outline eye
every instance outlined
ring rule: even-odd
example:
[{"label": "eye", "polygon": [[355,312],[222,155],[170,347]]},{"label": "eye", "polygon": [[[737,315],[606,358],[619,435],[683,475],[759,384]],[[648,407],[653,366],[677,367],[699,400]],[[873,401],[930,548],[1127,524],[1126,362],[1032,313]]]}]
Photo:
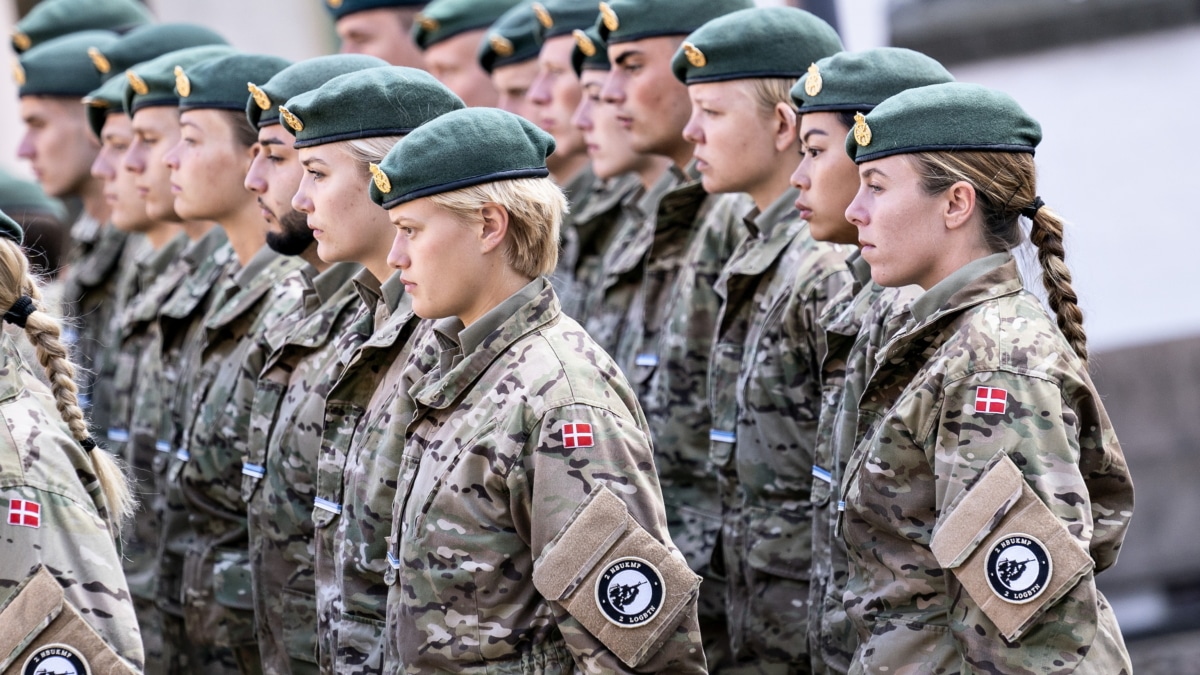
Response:
[{"label": "eye", "polygon": [[316,180],[324,177],[324,173],[314,169],[307,168],[305,172],[312,176],[314,180]]}]

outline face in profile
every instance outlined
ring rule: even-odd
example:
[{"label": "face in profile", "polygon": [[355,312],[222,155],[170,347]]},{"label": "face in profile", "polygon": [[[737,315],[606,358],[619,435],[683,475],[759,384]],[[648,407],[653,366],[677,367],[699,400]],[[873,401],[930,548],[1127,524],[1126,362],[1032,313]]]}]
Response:
[{"label": "face in profile", "polygon": [[243,186],[244,178],[257,151],[257,145],[246,147],[238,138],[231,111],[211,109],[184,110],[180,115],[180,134],[178,142],[167,154],[165,159],[170,171],[171,189],[175,199],[175,210],[182,218],[192,220],[212,220],[219,223],[242,210],[253,197]]},{"label": "face in profile", "polygon": [[178,108],[171,106],[154,106],[139,109],[134,114],[131,122],[133,135],[132,142],[124,158],[124,166],[133,176],[133,182],[139,198],[143,201],[148,219],[177,222],[181,220],[175,209],[175,197],[171,187],[171,171],[166,162],[166,156],[179,140],[180,129]]},{"label": "face in profile", "polygon": [[445,86],[461,98],[468,107],[495,107],[497,103],[497,93],[487,72],[483,70],[476,59],[476,53],[480,41],[486,32],[482,29],[464,32],[430,46],[424,53],[426,69]]},{"label": "face in profile", "polygon": [[18,157],[29,162],[35,178],[48,195],[60,198],[79,194],[90,179],[90,169],[100,146],[89,125],[85,108],[75,99],[35,96],[20,97],[19,113],[25,129],[18,146]]},{"label": "face in profile", "polygon": [[423,55],[413,40],[411,34],[414,18],[419,9],[413,8],[376,8],[351,13],[338,19],[335,29],[341,44],[340,52],[374,56],[396,66],[424,68]]},{"label": "face in profile", "polygon": [[808,221],[812,235],[816,240],[855,245],[858,239],[857,231],[846,219],[846,210],[859,188],[858,168],[845,151],[844,141],[849,131],[838,112],[813,112],[800,117],[801,161],[791,178],[791,184],[801,192],[796,203],[802,217]]},{"label": "face in profile", "polygon": [[261,128],[258,133],[259,152],[253,160],[244,182],[245,188],[254,194],[263,217],[270,226],[265,241],[273,250],[284,255],[299,255],[308,249],[314,241],[312,231],[308,228],[305,214],[294,209],[291,202],[299,187],[303,174],[297,152],[292,146],[294,139],[279,123]]},{"label": "face in profile", "polygon": [[111,222],[117,229],[128,232],[142,232],[148,229],[152,221],[148,218],[144,202],[140,197],[135,184],[136,175],[125,167],[124,158],[133,140],[132,121],[121,112],[107,114],[101,133],[101,148],[91,168],[92,175],[103,182],[103,194],[110,211]]}]

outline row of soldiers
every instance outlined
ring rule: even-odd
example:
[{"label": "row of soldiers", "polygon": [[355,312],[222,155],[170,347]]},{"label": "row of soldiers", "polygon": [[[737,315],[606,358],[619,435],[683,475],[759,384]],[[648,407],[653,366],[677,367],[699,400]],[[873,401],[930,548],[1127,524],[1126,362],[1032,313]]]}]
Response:
[{"label": "row of soldiers", "polygon": [[[813,14],[790,8],[753,8],[748,0],[544,0],[327,1],[345,49],[362,52],[299,61],[240,52],[200,25],[154,24],[137,2],[44,0],[14,33],[26,157],[46,192],[83,201],[61,301],[78,326],[73,353],[88,370],[82,400],[104,448],[127,462],[143,505],[124,535],[124,570],[98,574],[105,589],[128,585],[138,625],[95,626],[128,665],[149,672],[422,672],[510,667],[512,671],[823,672],[923,669],[933,657],[918,648],[873,661],[865,640],[886,607],[871,607],[866,623],[845,544],[847,463],[870,428],[858,410],[877,350],[911,317],[917,279],[881,284],[856,247],[863,223],[847,220],[860,180],[851,141],[869,149],[873,132],[864,115],[898,93],[954,81],[941,64],[901,48],[846,53],[835,30]],[[563,309],[610,358],[593,361],[599,381],[629,382],[654,458],[622,465],[600,449],[570,465],[585,489],[577,501],[566,485],[534,535],[584,544],[570,525],[591,522],[596,483],[611,487],[668,555],[610,567],[613,586],[595,605],[619,631],[596,630],[563,595],[567,615],[470,617],[432,590],[449,583],[463,596],[546,593],[536,570],[493,554],[507,539],[454,539],[419,556],[404,547],[413,482],[429,481],[423,463],[445,461],[414,419],[414,408],[444,408],[456,394],[418,387],[428,372],[451,372],[498,327],[460,306],[443,312],[431,289],[475,279],[443,251],[432,274],[418,264],[413,230],[391,214],[412,198],[443,193],[413,183],[468,186],[467,166],[495,181],[550,175],[569,200],[551,280]],[[677,556],[702,582],[666,617],[659,595],[637,611],[640,588],[685,583],[667,562]],[[604,445],[604,425],[595,417],[580,417],[555,430],[558,451]],[[475,454],[499,454],[500,432],[478,411],[451,422],[481,436]],[[510,245],[509,261],[527,280],[541,276],[537,238]],[[1000,668],[1038,672],[1067,657],[1025,653],[987,657]],[[556,622],[575,665],[565,666],[535,637]],[[75,600],[92,617],[122,614],[91,590]],[[470,505],[487,486],[464,484],[458,517],[486,519]],[[495,106],[526,120],[480,113],[466,122],[456,110]],[[483,589],[461,570],[503,573]],[[453,335],[421,318],[460,317]],[[508,218],[536,221],[554,209],[522,214],[512,201]],[[631,652],[631,624],[654,634]],[[559,565],[574,554],[532,550]],[[430,531],[454,528],[420,513]],[[532,303],[534,287],[511,296]]]}]

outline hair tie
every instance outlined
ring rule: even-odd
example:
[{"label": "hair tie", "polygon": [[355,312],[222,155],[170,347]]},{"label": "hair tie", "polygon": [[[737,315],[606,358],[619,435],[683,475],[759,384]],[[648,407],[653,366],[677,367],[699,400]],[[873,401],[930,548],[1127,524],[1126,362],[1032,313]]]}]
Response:
[{"label": "hair tie", "polygon": [[22,295],[3,316],[3,320],[23,328],[26,326],[26,320],[36,309],[33,303],[33,299],[27,295]]},{"label": "hair tie", "polygon": [[1043,200],[1038,196],[1036,196],[1033,202],[1028,206],[1022,209],[1020,213],[1022,215],[1030,220],[1034,219],[1037,213],[1045,204]]},{"label": "hair tie", "polygon": [[82,440],[80,443],[84,450],[90,453],[97,447],[97,445],[93,438],[89,434],[89,436]]}]

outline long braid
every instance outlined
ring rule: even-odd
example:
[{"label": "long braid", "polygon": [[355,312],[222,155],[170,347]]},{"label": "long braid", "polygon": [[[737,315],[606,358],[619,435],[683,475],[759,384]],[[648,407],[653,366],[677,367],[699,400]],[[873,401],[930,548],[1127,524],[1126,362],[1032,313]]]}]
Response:
[{"label": "long braid", "polygon": [[[76,370],[61,339],[61,326],[58,320],[44,311],[41,294],[34,279],[29,275],[27,259],[17,244],[8,239],[0,238],[0,284],[0,307],[11,307],[24,294],[33,299],[35,310],[25,320],[25,332],[31,344],[35,347],[38,360],[47,375],[58,412],[75,440],[86,445],[91,443],[87,422],[78,402],[78,387],[75,381]],[[135,509],[136,504],[129,488],[128,479],[111,454],[101,450],[88,452],[107,506],[109,518],[116,535]]]},{"label": "long braid", "polygon": [[1063,243],[1064,223],[1052,210],[1042,205],[1033,216],[1030,241],[1036,247],[1042,270],[1042,279],[1048,295],[1049,303],[1056,316],[1058,326],[1078,356],[1086,362],[1088,356],[1086,335],[1083,325],[1083,314],[1078,302],[1078,297],[1072,285],[1072,275],[1066,263]]}]

